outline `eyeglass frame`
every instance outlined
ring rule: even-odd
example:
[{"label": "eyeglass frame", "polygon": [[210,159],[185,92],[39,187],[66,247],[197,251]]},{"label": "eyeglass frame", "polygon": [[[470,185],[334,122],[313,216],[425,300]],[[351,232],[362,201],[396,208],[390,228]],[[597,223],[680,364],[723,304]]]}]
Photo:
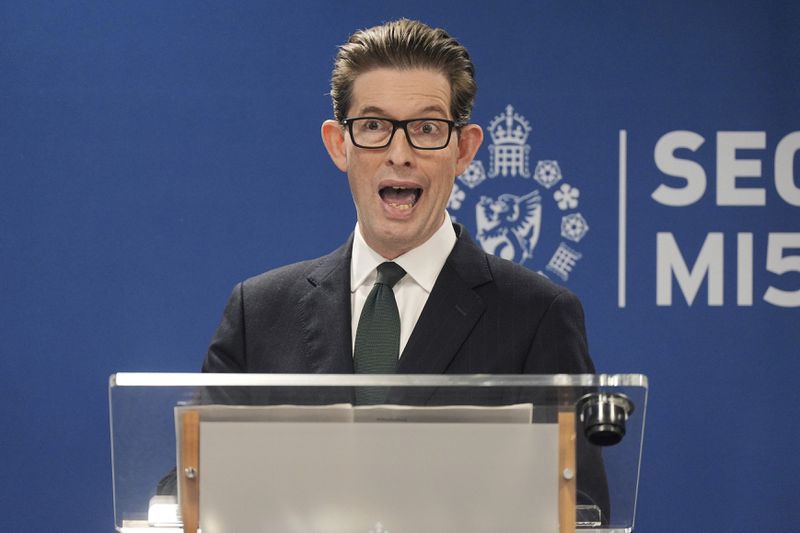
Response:
[{"label": "eyeglass frame", "polygon": [[[361,116],[359,117],[349,117],[342,120],[341,125],[347,128],[352,142],[357,147],[364,149],[373,150],[384,149],[390,145],[397,130],[402,129],[405,134],[406,140],[412,148],[419,150],[442,150],[449,146],[454,128],[457,130],[468,124],[447,119],[430,117],[415,118],[404,120],[395,120],[384,117],[368,116]],[[448,133],[446,143],[439,147],[420,147],[415,145],[408,132],[407,127],[408,124],[417,121],[430,121],[443,122],[448,125]],[[353,121],[368,119],[379,120],[391,123],[393,128],[386,143],[380,146],[367,146],[361,145],[356,142],[352,127]]]}]

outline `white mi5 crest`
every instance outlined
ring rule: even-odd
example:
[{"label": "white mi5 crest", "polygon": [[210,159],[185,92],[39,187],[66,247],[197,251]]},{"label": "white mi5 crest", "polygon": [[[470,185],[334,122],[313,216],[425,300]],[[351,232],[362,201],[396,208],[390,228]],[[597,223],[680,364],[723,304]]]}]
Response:
[{"label": "white mi5 crest", "polygon": [[589,224],[579,209],[582,198],[580,189],[566,180],[559,162],[555,160],[538,160],[532,173],[529,162],[531,147],[528,140],[533,130],[528,120],[508,105],[503,113],[496,116],[486,128],[493,142],[488,146],[489,158],[489,172],[480,160],[475,159],[464,173],[458,177],[450,197],[448,209],[452,217],[470,228],[481,246],[486,252],[517,262],[545,274],[544,270],[567,282],[582,256],[577,247],[589,230]]}]

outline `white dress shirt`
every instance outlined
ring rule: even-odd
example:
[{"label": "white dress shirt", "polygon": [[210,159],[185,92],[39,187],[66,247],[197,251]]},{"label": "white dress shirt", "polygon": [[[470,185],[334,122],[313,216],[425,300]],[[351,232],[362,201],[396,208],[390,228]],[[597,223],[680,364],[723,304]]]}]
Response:
[{"label": "white dress shirt", "polygon": [[[400,318],[400,354],[402,354],[438,276],[457,239],[450,217],[445,213],[444,221],[440,228],[423,244],[392,260],[402,267],[407,273],[393,288]],[[364,305],[377,277],[377,266],[388,260],[376,252],[363,240],[358,223],[355,228],[351,263],[351,308],[352,342],[354,347],[358,323]]]}]

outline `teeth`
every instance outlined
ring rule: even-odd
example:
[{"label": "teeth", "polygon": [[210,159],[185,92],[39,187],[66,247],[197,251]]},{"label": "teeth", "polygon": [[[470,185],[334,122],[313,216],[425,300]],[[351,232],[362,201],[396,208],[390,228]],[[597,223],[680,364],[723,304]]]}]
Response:
[{"label": "teeth", "polygon": [[[421,194],[421,190],[412,187],[398,186],[388,186],[382,189],[381,198],[392,208],[400,210],[408,210],[414,207]],[[407,192],[413,192],[416,191],[407,201],[407,203],[392,202],[390,198],[386,198],[385,196],[400,195],[407,197]],[[385,195],[382,193],[384,192],[388,193]],[[392,194],[388,194],[390,190]]]}]

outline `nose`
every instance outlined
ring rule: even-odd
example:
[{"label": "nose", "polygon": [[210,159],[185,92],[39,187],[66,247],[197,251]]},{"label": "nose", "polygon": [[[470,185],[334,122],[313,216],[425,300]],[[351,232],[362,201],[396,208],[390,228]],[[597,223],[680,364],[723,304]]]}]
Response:
[{"label": "nose", "polygon": [[409,143],[408,139],[404,130],[398,128],[387,150],[387,158],[386,163],[389,165],[412,166],[415,155],[415,150]]}]

